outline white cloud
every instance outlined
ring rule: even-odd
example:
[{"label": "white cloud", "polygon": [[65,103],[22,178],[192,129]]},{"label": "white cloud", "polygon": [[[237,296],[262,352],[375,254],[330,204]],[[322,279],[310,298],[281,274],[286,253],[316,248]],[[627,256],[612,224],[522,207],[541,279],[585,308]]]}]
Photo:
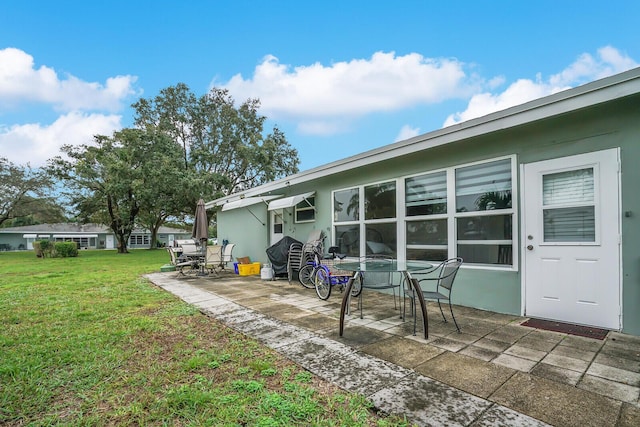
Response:
[{"label": "white cloud", "polygon": [[476,94],[470,100],[466,110],[452,114],[445,120],[444,127],[482,116],[514,106],[564,90],[631,69],[638,66],[636,62],[613,47],[607,46],[597,50],[597,58],[587,53],[580,55],[576,61],[559,73],[551,76],[547,81],[543,81],[540,75],[537,75],[535,80],[521,79],[511,84],[502,92],[497,94],[488,92]]},{"label": "white cloud", "polygon": [[404,125],[401,129],[399,133],[396,137],[394,141],[395,142],[408,139],[418,135],[420,134],[420,128],[412,127],[408,125]]},{"label": "white cloud", "polygon": [[394,53],[377,52],[369,59],[356,59],[346,62],[338,62],[327,66],[317,63],[307,66],[292,67],[280,63],[275,56],[267,56],[256,68],[252,78],[246,79],[237,74],[221,87],[226,87],[237,101],[257,97],[261,102],[261,112],[273,119],[288,119],[297,121],[301,132],[320,134],[328,134],[344,128],[349,120],[374,112],[399,110],[422,104],[432,104],[453,98],[467,97],[476,89],[475,76],[468,76],[464,70],[464,64],[454,59],[431,59],[415,53],[399,56]]},{"label": "white cloud", "polygon": [[36,124],[14,125],[10,127],[0,128],[0,155],[8,158],[13,162],[19,164],[29,163],[34,167],[43,166],[48,159],[61,154],[59,150],[62,145],[67,144],[76,145],[93,143],[93,136],[97,134],[110,135],[116,130],[121,129],[121,117],[117,115],[87,114],[73,112],[60,116],[53,124],[46,126]]},{"label": "white cloud", "polygon": [[107,78],[104,84],[95,82],[87,82],[71,75],[60,77],[52,68],[45,66],[36,67],[32,56],[16,48],[0,49],[0,119],[3,113],[18,111],[26,105],[30,111],[52,111],[63,113],[51,124],[32,123],[38,119],[30,118],[31,123],[0,124],[0,156],[5,157],[17,164],[24,164],[28,162],[35,167],[43,166],[48,158],[61,154],[59,148],[65,144],[75,145],[93,142],[93,136],[97,134],[111,135],[115,130],[121,129],[121,116],[116,114],[124,108],[123,103],[131,96],[137,93],[133,86],[137,78],[133,76],[119,76]]},{"label": "white cloud", "polygon": [[54,69],[45,66],[35,67],[33,57],[21,50],[14,48],[0,49],[0,111],[10,109],[16,105],[28,102],[49,104],[57,110],[66,112],[76,110],[102,110],[113,112],[121,110],[123,101],[128,97],[137,93],[132,86],[138,77],[128,75],[108,78],[105,84],[83,81],[71,75],[60,78]]}]

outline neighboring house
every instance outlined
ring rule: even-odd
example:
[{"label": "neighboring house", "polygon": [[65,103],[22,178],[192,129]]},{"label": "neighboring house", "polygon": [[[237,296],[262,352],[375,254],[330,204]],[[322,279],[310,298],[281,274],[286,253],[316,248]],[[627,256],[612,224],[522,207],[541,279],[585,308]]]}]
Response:
[{"label": "neighboring house", "polygon": [[236,244],[234,253],[267,263],[265,249],[286,234],[304,242],[312,229],[326,232],[325,248],[333,244],[352,257],[381,252],[402,259],[420,259],[438,261],[458,255],[465,259],[457,279],[453,303],[494,311],[602,327],[640,336],[640,68],[635,69],[479,118],[379,148],[207,203],[207,208],[217,208],[218,237]]},{"label": "neighboring house", "polygon": [[[76,241],[82,249],[112,249],[117,248],[117,240],[115,235],[109,227],[99,224],[57,223],[59,224],[44,224],[4,228],[0,228],[0,250],[33,250],[33,242],[37,240],[68,241]],[[191,233],[184,230],[166,227],[160,227],[157,237],[161,245],[173,245],[174,240],[191,238]],[[150,248],[151,233],[147,230],[135,229],[129,239],[128,248]]]}]

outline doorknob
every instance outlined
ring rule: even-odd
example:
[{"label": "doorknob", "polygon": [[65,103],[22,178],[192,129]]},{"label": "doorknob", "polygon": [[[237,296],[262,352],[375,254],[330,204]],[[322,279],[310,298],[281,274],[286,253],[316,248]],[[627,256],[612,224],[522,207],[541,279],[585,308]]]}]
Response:
[{"label": "doorknob", "polygon": [[525,248],[527,248],[527,250],[532,251],[533,249],[533,245],[529,245]]}]

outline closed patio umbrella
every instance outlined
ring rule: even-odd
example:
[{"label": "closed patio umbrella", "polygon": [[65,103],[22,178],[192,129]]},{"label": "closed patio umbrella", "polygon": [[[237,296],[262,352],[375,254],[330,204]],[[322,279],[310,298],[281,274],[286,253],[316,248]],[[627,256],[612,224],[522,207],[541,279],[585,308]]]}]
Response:
[{"label": "closed patio umbrella", "polygon": [[204,200],[200,198],[196,207],[194,223],[192,233],[192,238],[193,238],[201,243],[205,240],[204,244],[206,247],[206,240],[208,240],[208,220],[206,212]]},{"label": "closed patio umbrella", "polygon": [[[196,208],[193,228],[192,233],[192,238],[200,242],[201,246],[202,255],[206,258],[206,252],[208,237],[208,220],[206,212],[205,204],[203,199],[199,199]],[[202,266],[202,272],[204,272],[204,263]]]}]

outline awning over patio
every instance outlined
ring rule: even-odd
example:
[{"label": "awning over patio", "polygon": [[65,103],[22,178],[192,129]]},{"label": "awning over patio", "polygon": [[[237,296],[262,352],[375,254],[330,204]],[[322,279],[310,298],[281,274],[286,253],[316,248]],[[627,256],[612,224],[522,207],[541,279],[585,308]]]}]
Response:
[{"label": "awning over patio", "polygon": [[37,238],[37,234],[23,234],[23,238],[29,239],[30,238]]},{"label": "awning over patio", "polygon": [[274,210],[293,207],[315,194],[315,191],[306,193],[279,199],[270,202],[267,210]]},{"label": "awning over patio", "polygon": [[55,234],[51,237],[56,238],[96,238],[99,236],[96,234]]},{"label": "awning over patio", "polygon": [[250,206],[262,202],[266,203],[270,200],[280,197],[280,195],[273,195],[269,196],[250,197],[230,202],[225,203],[222,207],[222,211],[226,211],[239,208]]}]

